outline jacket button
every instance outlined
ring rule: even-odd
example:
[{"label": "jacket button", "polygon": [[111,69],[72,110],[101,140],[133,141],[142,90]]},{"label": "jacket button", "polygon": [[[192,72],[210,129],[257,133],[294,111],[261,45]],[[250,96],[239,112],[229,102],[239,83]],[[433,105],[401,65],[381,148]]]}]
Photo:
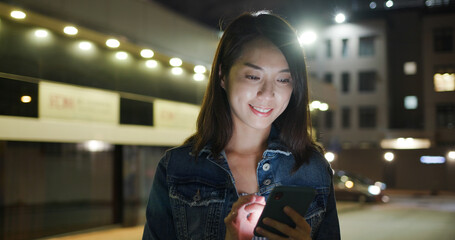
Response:
[{"label": "jacket button", "polygon": [[265,163],[262,168],[264,171],[268,171],[270,168],[270,164],[269,163]]},{"label": "jacket button", "polygon": [[264,180],[263,184],[266,185],[270,185],[271,184],[271,180],[269,179],[265,179],[267,180]]}]

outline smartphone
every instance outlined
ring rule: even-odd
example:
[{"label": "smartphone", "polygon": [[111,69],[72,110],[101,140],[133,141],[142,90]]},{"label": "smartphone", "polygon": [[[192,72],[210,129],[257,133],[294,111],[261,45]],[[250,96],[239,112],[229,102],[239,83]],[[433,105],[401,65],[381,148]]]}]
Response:
[{"label": "smartphone", "polygon": [[[263,211],[255,228],[260,227],[266,230],[276,234],[285,237],[289,237],[284,234],[273,228],[263,223],[262,220],[267,217],[288,225],[293,228],[297,227],[294,222],[290,217],[286,215],[283,210],[285,206],[289,206],[296,211],[302,216],[304,216],[314,198],[316,194],[316,190],[310,187],[296,186],[276,186],[272,191],[267,200]],[[255,229],[254,234],[257,236],[262,237]]]}]

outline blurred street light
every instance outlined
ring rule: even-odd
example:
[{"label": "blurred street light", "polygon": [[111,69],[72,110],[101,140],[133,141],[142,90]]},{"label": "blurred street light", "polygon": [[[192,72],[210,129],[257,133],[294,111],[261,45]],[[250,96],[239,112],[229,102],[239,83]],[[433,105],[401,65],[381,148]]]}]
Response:
[{"label": "blurred street light", "polygon": [[384,159],[389,162],[392,162],[394,159],[394,154],[391,152],[386,152],[384,155]]},{"label": "blurred street light", "polygon": [[335,21],[338,23],[344,23],[346,19],[346,16],[342,13],[338,13],[335,17]]},{"label": "blurred street light", "polygon": [[299,41],[301,45],[309,45],[314,43],[317,39],[317,35],[314,31],[310,30],[302,33],[299,38]]},{"label": "blurred street light", "polygon": [[448,159],[453,160],[451,161],[455,160],[455,151],[449,151],[447,157],[448,155]]},{"label": "blurred street light", "polygon": [[391,8],[394,4],[395,3],[391,0],[388,0],[385,4],[387,8]]},{"label": "blurred street light", "polygon": [[335,158],[335,154],[331,152],[326,152],[328,153],[324,153],[326,154],[324,155],[327,161],[329,162],[333,162]]}]

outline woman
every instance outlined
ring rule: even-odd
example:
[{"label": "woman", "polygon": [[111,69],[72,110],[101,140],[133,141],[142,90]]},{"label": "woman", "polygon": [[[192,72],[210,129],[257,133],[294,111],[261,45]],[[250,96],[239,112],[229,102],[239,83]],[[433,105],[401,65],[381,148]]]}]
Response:
[{"label": "woman", "polygon": [[[151,191],[146,214],[147,220],[144,231],[143,239],[252,239],[254,228],[265,204],[265,200],[276,185],[296,185],[313,187],[318,192],[306,214],[302,216],[289,207],[283,209],[296,223],[295,229],[271,219],[265,219],[264,222],[293,239],[340,239],[340,234],[332,183],[332,170],[321,154],[322,150],[313,140],[310,134],[310,124],[306,70],[303,53],[294,30],[280,17],[263,12],[241,15],[226,28],[216,53],[209,82],[197,123],[197,132],[181,146],[168,151],[160,162]],[[284,239],[263,229],[255,230],[269,239]]]}]

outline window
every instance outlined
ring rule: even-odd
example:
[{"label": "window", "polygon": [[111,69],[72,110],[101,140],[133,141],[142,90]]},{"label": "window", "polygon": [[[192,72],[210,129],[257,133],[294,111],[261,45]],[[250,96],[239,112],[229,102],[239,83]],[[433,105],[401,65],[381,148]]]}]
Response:
[{"label": "window", "polygon": [[351,119],[350,121],[351,109],[348,107],[343,107],[342,110],[342,128],[349,128],[350,126],[350,125]]},{"label": "window", "polygon": [[342,39],[342,50],[341,54],[343,58],[346,58],[348,55],[348,39]]},{"label": "window", "polygon": [[376,72],[374,71],[366,71],[362,72],[359,72],[359,92],[373,92],[375,91],[376,83]]},{"label": "window", "polygon": [[451,52],[453,49],[453,28],[449,27],[440,27],[442,28],[437,28],[433,30],[433,35],[434,51],[437,52]]},{"label": "window", "polygon": [[359,127],[362,128],[375,128],[376,126],[376,107],[372,106],[366,106],[362,107],[359,107]]},{"label": "window", "polygon": [[153,126],[153,102],[146,102],[129,99],[121,97],[120,102],[120,124],[129,124],[138,125]]},{"label": "window", "polygon": [[417,63],[412,61],[410,62],[405,62],[403,66],[403,70],[406,76],[407,75],[415,75],[417,72]]},{"label": "window", "polygon": [[334,128],[333,127],[333,120],[334,116],[333,115],[333,111],[331,111],[329,110],[325,112],[325,128],[330,129]]},{"label": "window", "polygon": [[418,105],[418,100],[417,96],[406,96],[404,99],[404,105],[405,109],[411,110],[416,109],[417,109]]},{"label": "window", "polygon": [[359,40],[359,56],[373,56],[375,53],[374,43],[375,37],[373,36],[369,36],[371,37],[361,37]]},{"label": "window", "polygon": [[447,128],[451,129],[455,128],[455,103],[441,103],[443,104],[438,104],[436,107],[436,123],[438,128]]},{"label": "window", "polygon": [[436,92],[438,92],[455,91],[455,67],[452,65],[439,65],[435,67],[435,72],[433,80],[434,84],[434,88]]},{"label": "window", "polygon": [[341,77],[342,81],[342,84],[341,89],[343,93],[347,93],[349,92],[350,82],[350,74],[348,72],[344,72],[344,74],[343,72]]},{"label": "window", "polygon": [[325,41],[326,49],[326,56],[327,58],[331,58],[332,56],[332,50],[331,41],[332,40],[328,39]]},{"label": "window", "polygon": [[332,84],[333,82],[333,77],[332,73],[326,73],[324,76],[324,82],[327,83]]},{"label": "window", "polygon": [[18,116],[25,117],[38,117],[38,84],[34,83],[25,82],[4,78],[0,78],[0,115]]}]

